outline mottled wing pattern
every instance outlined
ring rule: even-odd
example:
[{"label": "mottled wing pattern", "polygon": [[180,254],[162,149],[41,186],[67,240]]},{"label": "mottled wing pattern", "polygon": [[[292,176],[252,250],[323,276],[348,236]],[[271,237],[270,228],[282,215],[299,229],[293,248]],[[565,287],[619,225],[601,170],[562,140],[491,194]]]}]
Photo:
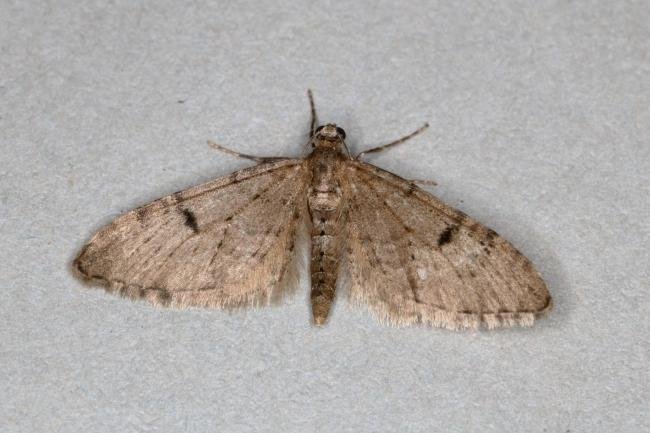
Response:
[{"label": "mottled wing pattern", "polygon": [[84,248],[74,263],[75,271],[88,281],[96,283],[130,298],[143,298],[155,304],[173,307],[199,306],[208,307],[232,307],[247,304],[266,303],[278,297],[289,284],[286,280],[293,270],[294,242],[305,221],[308,170],[303,160],[283,160],[258,165],[163,198],[123,215],[97,233]]},{"label": "mottled wing pattern", "polygon": [[345,167],[343,190],[349,204],[347,219],[348,240],[345,267],[349,281],[349,295],[353,303],[367,305],[380,319],[396,324],[425,323],[450,329],[475,328],[483,323],[490,328],[515,325],[531,325],[536,316],[551,308],[551,298],[545,284],[528,259],[497,234],[399,177],[366,163],[351,160]]}]

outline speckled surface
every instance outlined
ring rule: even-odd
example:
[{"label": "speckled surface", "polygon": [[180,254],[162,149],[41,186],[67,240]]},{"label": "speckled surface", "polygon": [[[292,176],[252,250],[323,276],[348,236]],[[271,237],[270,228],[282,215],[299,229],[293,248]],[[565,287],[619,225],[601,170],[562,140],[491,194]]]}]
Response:
[{"label": "speckled surface", "polygon": [[[650,228],[650,2],[518,2],[355,2],[191,3],[167,1],[144,4],[121,2],[4,2],[0,12],[0,376],[0,430],[4,432],[308,432],[503,432],[637,432],[649,430],[649,322],[648,283]],[[309,116],[305,89],[314,89],[321,120],[343,125],[353,149],[360,150],[398,137],[429,121],[431,130],[411,143],[367,159],[405,177],[437,180],[436,195],[508,237],[541,270],[555,299],[556,310],[532,329],[472,332],[382,327],[368,313],[337,304],[327,328],[310,327],[306,277],[297,296],[281,307],[237,313],[160,310],[84,288],[68,273],[67,265],[88,236],[124,210],[248,165],[209,149],[207,138],[245,152],[270,155],[301,154]]]}]

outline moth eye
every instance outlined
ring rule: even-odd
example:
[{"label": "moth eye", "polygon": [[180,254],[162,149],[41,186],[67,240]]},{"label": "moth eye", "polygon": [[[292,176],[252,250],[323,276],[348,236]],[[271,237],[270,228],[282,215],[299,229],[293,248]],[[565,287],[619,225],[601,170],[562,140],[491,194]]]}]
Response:
[{"label": "moth eye", "polygon": [[317,127],[315,131],[315,133],[317,133],[321,131],[323,129],[324,125]]},{"label": "moth eye", "polygon": [[344,139],[346,138],[346,134],[344,130],[342,128],[338,127],[336,128],[337,134],[342,138],[340,139]]}]

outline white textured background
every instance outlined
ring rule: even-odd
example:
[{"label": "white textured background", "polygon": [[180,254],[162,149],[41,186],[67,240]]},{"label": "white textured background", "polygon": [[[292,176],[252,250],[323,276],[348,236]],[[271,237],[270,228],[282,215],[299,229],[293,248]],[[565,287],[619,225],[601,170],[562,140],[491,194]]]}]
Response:
[{"label": "white textured background", "polygon": [[[648,416],[650,181],[650,1],[427,2],[211,2],[47,2],[3,0],[0,9],[0,432],[432,432],[649,432]],[[244,152],[272,155],[301,153],[309,118],[305,89],[314,88],[321,120],[339,122],[347,131],[351,147],[358,150],[394,139],[429,121],[430,131],[413,142],[368,160],[406,177],[437,180],[436,194],[504,235],[532,259],[548,282],[557,309],[532,329],[458,333],[438,329],[381,327],[368,313],[337,304],[327,328],[310,327],[306,279],[297,297],[283,307],[230,314],[218,311],[165,311],[86,289],[68,274],[67,264],[90,235],[124,210],[248,165],[207,148],[209,137]]]}]

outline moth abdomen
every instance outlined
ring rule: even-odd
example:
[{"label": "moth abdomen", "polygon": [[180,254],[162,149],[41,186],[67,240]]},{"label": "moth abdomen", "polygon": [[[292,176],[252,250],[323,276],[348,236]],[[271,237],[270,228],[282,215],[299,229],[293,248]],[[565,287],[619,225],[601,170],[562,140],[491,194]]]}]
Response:
[{"label": "moth abdomen", "polygon": [[335,297],[335,292],[339,263],[341,240],[339,236],[343,222],[341,217],[343,205],[343,198],[340,187],[337,172],[338,162],[341,156],[339,152],[333,151],[319,151],[313,153],[312,164],[312,179],[308,196],[308,205],[312,223],[311,238],[312,243],[310,268],[311,280],[311,298],[313,319],[316,324],[323,324],[326,320]]}]

